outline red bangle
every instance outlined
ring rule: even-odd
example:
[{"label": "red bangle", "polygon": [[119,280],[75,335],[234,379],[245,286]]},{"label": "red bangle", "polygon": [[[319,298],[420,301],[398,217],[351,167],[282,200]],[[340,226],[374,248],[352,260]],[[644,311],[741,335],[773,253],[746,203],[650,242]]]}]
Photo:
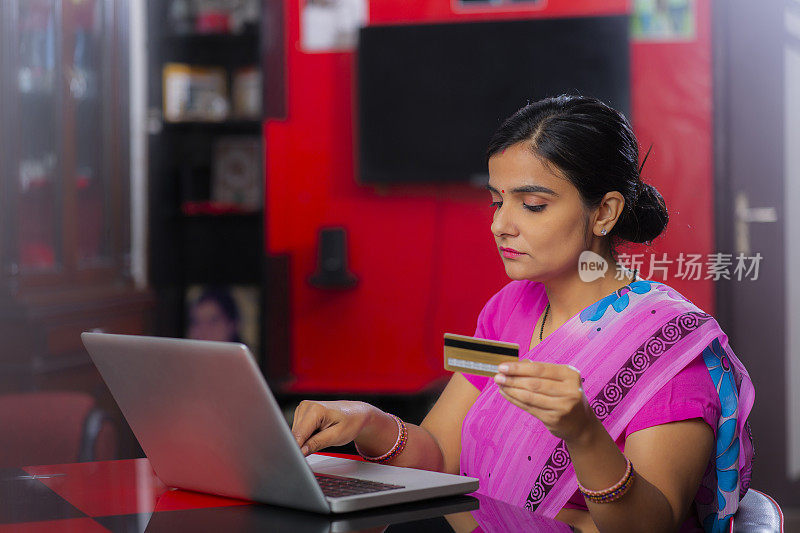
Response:
[{"label": "red bangle", "polygon": [[586,499],[594,503],[607,503],[612,502],[620,498],[628,491],[632,484],[634,479],[634,471],[631,460],[626,457],[627,464],[625,473],[620,481],[611,487],[603,490],[597,491],[588,490],[578,482],[579,489]]},{"label": "red bangle", "polygon": [[357,451],[361,457],[370,462],[385,463],[401,453],[406,445],[408,437],[408,432],[405,423],[398,417],[392,414],[388,415],[394,418],[398,426],[398,437],[393,447],[383,455],[375,457],[370,457],[363,454],[359,449],[357,443],[355,446]]}]

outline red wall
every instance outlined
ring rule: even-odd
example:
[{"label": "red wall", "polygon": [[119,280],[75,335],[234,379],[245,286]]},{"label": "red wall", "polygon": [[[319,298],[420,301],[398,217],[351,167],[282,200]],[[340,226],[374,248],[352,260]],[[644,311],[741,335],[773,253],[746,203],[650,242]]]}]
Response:
[{"label": "red wall", "polygon": [[[490,230],[489,193],[465,185],[376,187],[359,185],[355,182],[353,53],[304,53],[300,51],[300,0],[285,3],[287,120],[268,120],[264,127],[266,154],[266,252],[291,254],[291,368],[297,379],[292,390],[307,392],[413,392],[446,374],[442,367],[442,334],[448,332],[472,335],[478,314],[487,299],[508,282]],[[672,216],[668,231],[653,244],[652,251],[676,259],[679,252],[709,254],[713,247],[710,10],[707,0],[698,0],[697,38],[687,43],[632,43],[632,110],[636,132],[644,149],[654,143],[644,174],[664,195]],[[625,13],[629,8],[626,0],[548,0],[545,10],[516,9],[478,13],[454,13],[449,0],[371,0],[369,24],[456,21]],[[361,279],[357,288],[342,292],[326,292],[309,286],[306,279],[316,268],[316,239],[319,226],[342,225],[348,230],[349,268]],[[702,308],[713,313],[713,287],[711,281],[666,280]]]}]

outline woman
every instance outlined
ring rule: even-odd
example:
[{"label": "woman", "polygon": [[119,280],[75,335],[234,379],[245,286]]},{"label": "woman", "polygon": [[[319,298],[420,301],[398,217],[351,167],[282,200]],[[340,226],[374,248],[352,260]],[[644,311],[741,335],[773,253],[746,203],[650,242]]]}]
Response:
[{"label": "woman", "polygon": [[[492,138],[488,147],[489,188],[495,208],[491,229],[511,282],[492,297],[480,312],[475,336],[519,343],[520,362],[501,366],[494,379],[456,373],[419,427],[362,402],[303,402],[297,407],[292,429],[304,454],[353,441],[361,455],[380,462],[479,477],[481,493],[575,525],[582,530],[617,531],[675,531],[703,527],[707,532],[724,530],[749,484],[753,448],[746,420],[755,394],[747,371],[728,346],[727,338],[714,319],[666,284],[643,280],[617,263],[616,244],[649,242],[663,232],[669,218],[664,201],[655,188],[641,181],[637,141],[625,116],[594,98],[562,95],[528,104],[506,120]],[[578,268],[579,258],[589,250],[610,265],[604,276],[584,281]]]}]

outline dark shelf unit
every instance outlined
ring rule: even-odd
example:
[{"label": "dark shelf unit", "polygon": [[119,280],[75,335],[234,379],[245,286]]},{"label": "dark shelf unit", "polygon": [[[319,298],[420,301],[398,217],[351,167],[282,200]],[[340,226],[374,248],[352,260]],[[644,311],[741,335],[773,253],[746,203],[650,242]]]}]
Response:
[{"label": "dark shelf unit", "polygon": [[186,330],[186,289],[193,285],[246,285],[259,287],[259,353],[254,353],[260,364],[264,362],[267,264],[264,253],[264,218],[262,210],[234,213],[210,214],[187,214],[181,210],[186,203],[207,202],[212,199],[213,149],[215,140],[222,136],[241,136],[262,139],[262,122],[258,120],[242,120],[169,122],[163,119],[162,70],[165,63],[183,63],[201,66],[218,66],[226,69],[229,96],[232,88],[232,74],[238,67],[257,66],[262,69],[261,24],[249,24],[239,34],[176,34],[169,20],[170,0],[148,0],[149,83],[148,96],[151,124],[149,140],[149,277],[157,297],[156,335],[182,337]]}]

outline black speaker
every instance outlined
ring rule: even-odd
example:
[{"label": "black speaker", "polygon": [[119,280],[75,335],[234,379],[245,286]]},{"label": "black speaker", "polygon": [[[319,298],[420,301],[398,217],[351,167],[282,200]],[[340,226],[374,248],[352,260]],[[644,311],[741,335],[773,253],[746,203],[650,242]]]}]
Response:
[{"label": "black speaker", "polygon": [[358,283],[358,278],[348,270],[347,261],[347,248],[346,229],[342,227],[328,227],[319,229],[318,236],[318,246],[317,271],[308,278],[308,282],[314,287],[322,289],[346,289],[354,287]]}]

